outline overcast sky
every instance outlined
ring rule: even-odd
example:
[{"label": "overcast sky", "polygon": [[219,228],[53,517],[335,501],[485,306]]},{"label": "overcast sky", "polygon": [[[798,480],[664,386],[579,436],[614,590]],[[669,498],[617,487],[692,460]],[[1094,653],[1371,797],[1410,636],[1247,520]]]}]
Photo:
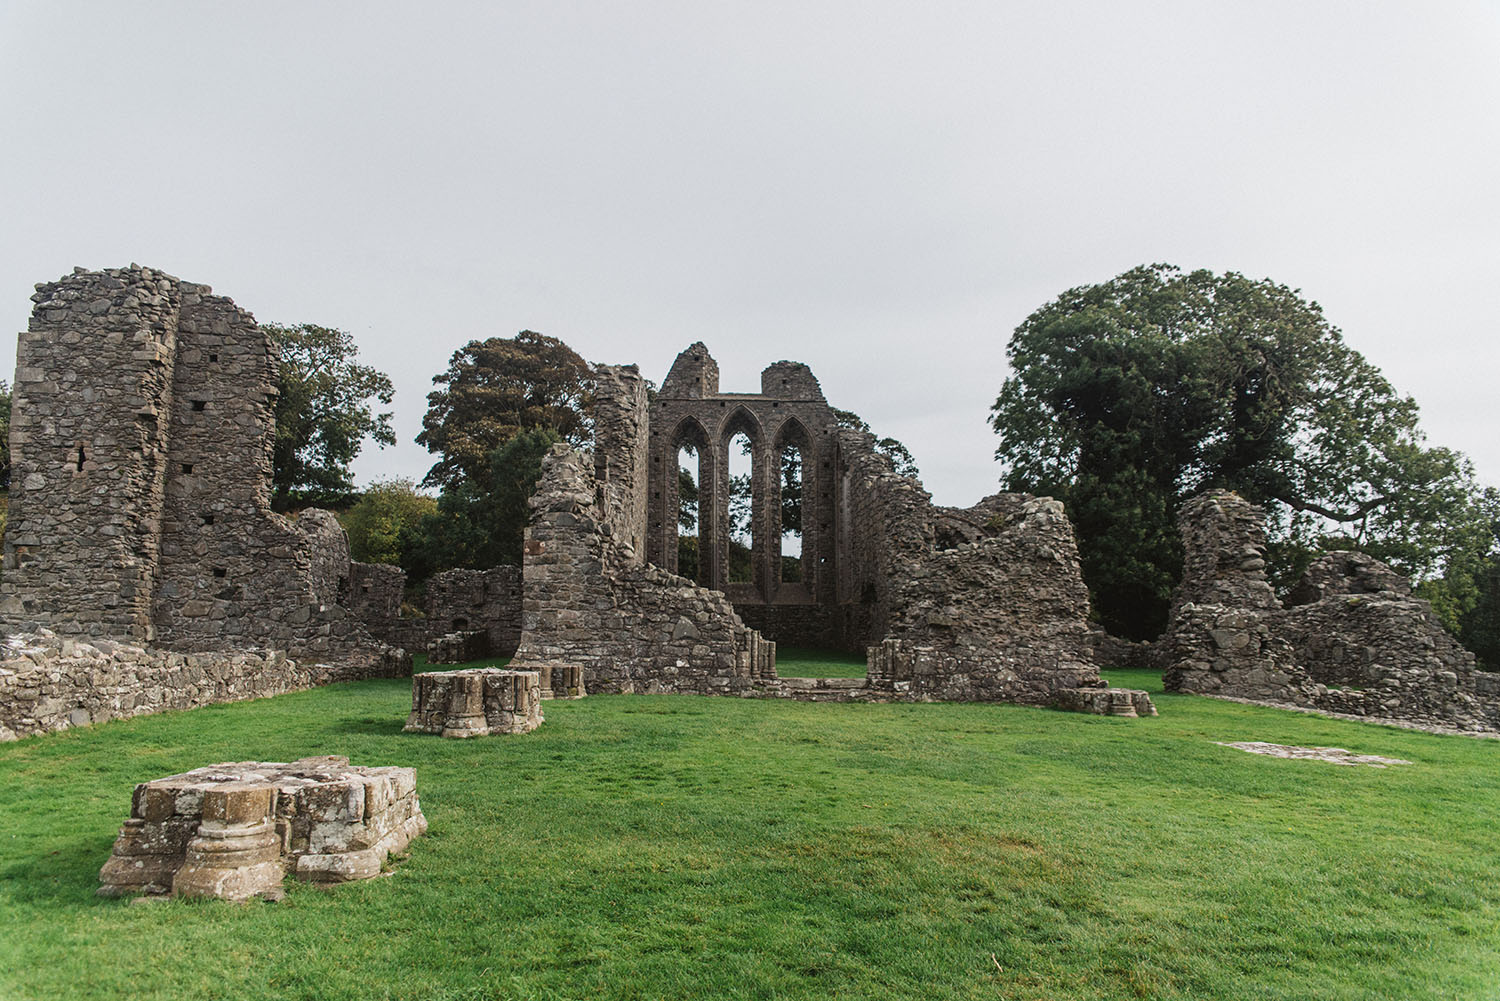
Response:
[{"label": "overcast sky", "polygon": [[998,488],[987,412],[1006,374],[1004,346],[1013,327],[1060,291],[1154,261],[1240,272],[1300,288],[1399,389],[1419,399],[1431,441],[1468,452],[1485,482],[1500,484],[1500,329],[1500,4],[1476,3],[884,3],[316,3],[79,3],[0,0],[0,345],[7,359],[29,315],[32,286],[71,271],[141,262],[214,287],[265,321],[319,323],[352,331],[366,360],[394,376],[399,446],[360,457],[359,478],[423,474],[433,459],[414,443],[433,377],[464,341],[532,328],[563,339],[591,361],[634,362],[659,383],[678,350],[701,338],[719,361],[726,391],[757,391],[759,370],[783,357],[811,364],[830,401],[909,445],[937,502],[965,505]]}]

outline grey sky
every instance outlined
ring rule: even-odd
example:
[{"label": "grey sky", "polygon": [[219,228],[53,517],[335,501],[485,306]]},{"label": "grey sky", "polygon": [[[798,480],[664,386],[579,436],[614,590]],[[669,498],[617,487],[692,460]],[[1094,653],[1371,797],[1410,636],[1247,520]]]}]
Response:
[{"label": "grey sky", "polygon": [[591,361],[636,362],[658,382],[678,350],[702,338],[720,362],[726,390],[755,390],[763,366],[783,357],[810,363],[831,400],[908,444],[939,503],[968,503],[996,489],[995,440],[984,419],[1004,377],[1008,332],[1056,293],[1154,260],[1269,277],[1303,290],[1400,389],[1419,399],[1431,440],[1470,453],[1484,482],[1500,483],[1495,298],[1500,279],[1500,7],[1492,3],[741,3],[75,3],[2,0],[0,29],[0,350],[10,359],[34,285],[73,268],[147,263],[228,294],[264,321],[315,322],[351,330],[367,359],[396,378],[399,446],[360,458],[360,477],[423,474],[431,457],[414,444],[431,378],[465,340],[532,328],[562,338]]}]

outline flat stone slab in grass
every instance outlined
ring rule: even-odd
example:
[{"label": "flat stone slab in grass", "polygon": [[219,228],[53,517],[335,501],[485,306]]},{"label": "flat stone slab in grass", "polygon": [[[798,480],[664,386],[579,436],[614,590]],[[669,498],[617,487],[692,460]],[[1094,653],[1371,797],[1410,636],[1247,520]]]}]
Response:
[{"label": "flat stone slab in grass", "polygon": [[412,676],[412,707],[405,729],[409,732],[437,733],[444,737],[460,738],[500,734],[522,734],[534,730],[543,722],[540,672],[494,668],[483,668],[446,672],[428,672]]},{"label": "flat stone slab in grass", "polygon": [[1404,765],[1414,763],[1407,760],[1371,755],[1356,755],[1343,748],[1329,747],[1306,747],[1259,742],[1216,742],[1221,746],[1230,747],[1252,753],[1284,758],[1305,759],[1350,766],[1363,765],[1380,768],[1390,765]]},{"label": "flat stone slab in grass", "polygon": [[345,757],[325,756],[294,761],[221,763],[136,785],[130,814],[101,873],[99,895],[207,896],[233,900],[280,897],[285,874],[321,885],[377,876],[389,854],[401,852],[428,828],[416,794],[414,769],[398,767],[355,767]]}]

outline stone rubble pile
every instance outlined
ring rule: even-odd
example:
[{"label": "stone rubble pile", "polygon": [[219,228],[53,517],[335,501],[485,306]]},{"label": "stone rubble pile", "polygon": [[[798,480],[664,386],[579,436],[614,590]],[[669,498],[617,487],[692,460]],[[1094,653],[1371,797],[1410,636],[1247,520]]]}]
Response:
[{"label": "stone rubble pile", "polygon": [[1334,552],[1318,559],[1290,593],[1287,608],[1277,600],[1265,573],[1264,512],[1231,492],[1216,489],[1185,503],[1179,518],[1186,551],[1185,573],[1174,598],[1167,629],[1155,649],[1168,690],[1275,702],[1345,714],[1475,731],[1500,729],[1500,677],[1477,670],[1473,655],[1458,645],[1425,602],[1412,596],[1409,581],[1366,555]]}]

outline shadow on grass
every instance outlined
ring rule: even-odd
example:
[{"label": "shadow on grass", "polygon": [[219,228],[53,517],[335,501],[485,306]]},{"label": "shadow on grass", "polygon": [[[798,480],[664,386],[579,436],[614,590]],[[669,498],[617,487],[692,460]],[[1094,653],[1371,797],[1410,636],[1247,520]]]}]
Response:
[{"label": "shadow on grass", "polygon": [[50,906],[86,905],[101,899],[96,896],[100,869],[109,857],[114,840],[113,836],[107,838],[91,837],[76,839],[40,855],[18,861],[0,870],[0,899],[17,904],[42,904]]},{"label": "shadow on grass", "polygon": [[[404,729],[407,717],[403,715],[399,718],[389,718],[342,719],[331,721],[322,729],[331,734],[385,737],[399,737],[406,735]],[[412,734],[409,736],[422,736],[419,734]]]}]

